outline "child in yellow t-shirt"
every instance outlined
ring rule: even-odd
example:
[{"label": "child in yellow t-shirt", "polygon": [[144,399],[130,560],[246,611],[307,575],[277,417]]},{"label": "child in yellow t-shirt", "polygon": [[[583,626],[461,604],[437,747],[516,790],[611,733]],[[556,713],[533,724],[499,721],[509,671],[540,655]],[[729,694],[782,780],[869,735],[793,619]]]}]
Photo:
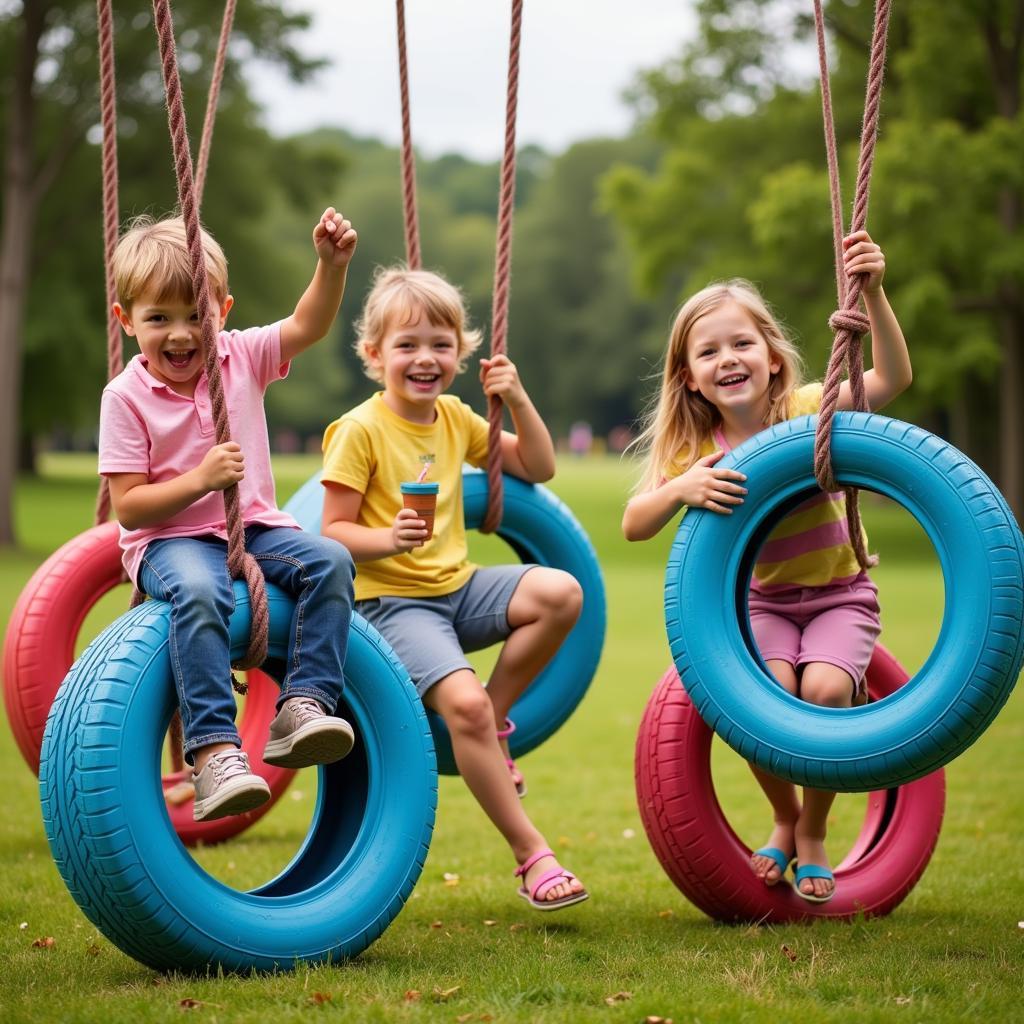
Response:
[{"label": "child in yellow t-shirt", "polygon": [[[563,869],[519,802],[526,789],[523,777],[508,755],[509,709],[550,660],[578,618],[583,596],[578,582],[564,571],[535,565],[476,566],[468,560],[462,493],[462,463],[482,466],[486,463],[488,423],[459,399],[445,393],[479,343],[479,332],[468,329],[462,295],[435,273],[395,268],[379,270],[359,323],[357,349],[368,375],[384,389],[331,424],[324,435],[324,534],[344,544],[358,564],[355,608],[385,636],[407,669],[425,705],[442,716],[449,730],[456,762],[467,786],[511,848],[522,883],[518,893],[538,910],[553,910],[583,901],[589,895],[572,873]],[[480,360],[484,393],[502,398],[516,429],[501,435],[504,470],[532,483],[549,480],[555,469],[551,437],[507,356]],[[426,466],[426,479],[439,484],[432,536],[419,512],[402,508],[401,483],[416,479]],[[501,642],[505,643],[485,690],[463,653]]]}]

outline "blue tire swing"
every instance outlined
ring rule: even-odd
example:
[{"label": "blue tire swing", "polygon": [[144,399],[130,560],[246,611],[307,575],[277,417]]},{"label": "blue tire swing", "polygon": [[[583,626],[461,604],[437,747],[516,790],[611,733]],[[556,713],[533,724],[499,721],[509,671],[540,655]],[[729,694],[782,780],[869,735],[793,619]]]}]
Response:
[{"label": "blue tire swing", "polygon": [[975,741],[1006,701],[1020,671],[1024,654],[1024,541],[1006,502],[981,470],[951,445],[913,425],[871,414],[838,413],[831,434],[833,462],[840,484],[877,491],[904,506],[922,526],[935,548],[944,575],[945,610],[936,645],[921,670],[892,696],[859,708],[833,709],[815,706],[788,695],[769,674],[752,640],[746,601],[754,561],[761,543],[781,517],[818,490],[813,471],[815,417],[803,417],[782,423],[738,446],[718,464],[747,474],[747,498],[727,517],[694,509],[685,515],[670,553],[665,582],[665,616],[672,657],[688,694],[705,722],[740,755],[773,774],[816,788],[854,792],[906,784],[944,765]]},{"label": "blue tire swing", "polygon": [[[747,473],[745,501],[728,516],[690,509],[680,525],[666,569],[665,616],[672,657],[687,692],[704,721],[741,755],[766,771],[800,784],[837,791],[860,791],[902,785],[937,770],[974,742],[1007,700],[1024,662],[1024,539],[1010,509],[996,487],[972,461],[943,440],[915,426],[862,411],[834,414],[834,396],[819,415],[780,423],[739,445],[718,464]],[[830,426],[833,474],[842,487],[871,489],[895,500],[913,515],[934,545],[944,576],[945,608],[937,643],[922,669],[893,695],[859,708],[832,710],[793,698],[774,682],[753,644],[746,598],[758,550],[776,523],[828,482],[813,471],[817,434],[827,443]],[[846,360],[857,403],[864,406],[859,340],[868,323],[858,310],[859,280],[845,288],[840,271],[842,223],[837,193],[833,189],[833,216],[841,310],[833,319],[836,336],[824,394],[838,396],[838,380]],[[870,79],[852,230],[864,227],[873,146],[884,59],[888,5],[876,4]],[[822,91],[831,174],[838,181],[819,1],[814,0],[822,58]]]},{"label": "blue tire swing", "polygon": [[[584,601],[580,618],[552,660],[514,705],[510,717],[517,726],[509,741],[515,758],[542,744],[568,719],[586,692],[599,662],[606,624],[606,608],[603,579],[593,546],[567,506],[548,489],[505,475],[502,520],[496,532],[523,561],[562,569],[575,577],[583,589]],[[319,533],[324,490],[316,473],[292,497],[284,508],[307,530]],[[488,495],[487,475],[482,471],[466,468],[463,474],[463,505],[467,528],[478,529],[484,519]],[[428,712],[437,758],[438,770],[444,774],[457,774],[447,728],[439,715]]]},{"label": "blue tire swing", "polygon": [[[502,461],[498,441],[501,421],[501,401],[489,398],[491,430],[487,473],[466,467],[463,474],[463,505],[466,527],[501,536],[522,561],[563,570],[575,577],[585,595],[580,618],[553,658],[512,707],[509,717],[516,727],[509,740],[512,757],[519,757],[540,745],[564,724],[582,699],[597,669],[606,631],[606,604],[603,578],[593,546],[568,507],[549,490],[495,471]],[[515,174],[515,129],[522,0],[512,0],[505,142],[501,171],[490,355],[505,353]],[[412,269],[422,268],[405,46],[404,2],[396,3],[402,124],[403,215],[407,265]],[[322,510],[322,487],[317,473],[292,498],[285,508],[305,529],[319,533]],[[436,747],[438,771],[448,775],[458,774],[446,725],[438,714],[427,712]]]},{"label": "blue tire swing", "polygon": [[[406,673],[378,633],[357,615],[352,622],[345,669],[345,688],[339,713],[352,723],[358,739],[354,750],[345,760],[320,768],[317,797],[308,834],[293,859],[276,877],[250,892],[235,891],[203,871],[171,827],[160,781],[160,750],[177,701],[168,654],[169,604],[149,600],[116,620],[87,648],[62,685],[50,710],[42,746],[40,786],[45,830],[59,873],[88,919],[123,952],[158,970],[290,970],[299,962],[336,962],[359,954],[377,938],[400,911],[420,875],[430,842],[437,799],[431,734],[423,709]],[[286,659],[294,600],[270,584],[270,657]],[[249,596],[243,584],[235,584],[236,607],[230,622],[233,657],[243,654],[250,629]]]},{"label": "blue tire swing", "polygon": [[[420,874],[430,841],[436,803],[436,774],[431,736],[424,712],[403,668],[376,630],[355,616],[349,638],[341,712],[355,725],[356,749],[343,761],[319,769],[318,795],[309,832],[291,863],[275,878],[251,892],[237,892],[207,874],[190,856],[170,824],[160,780],[160,750],[177,701],[168,654],[169,605],[149,600],[119,618],[88,647],[61,685],[48,715],[41,752],[40,789],[45,830],[59,873],[86,916],[122,951],[157,970],[288,970],[300,961],[331,962],[357,955],[381,934],[403,905]],[[295,602],[280,590],[267,585],[268,655],[278,663],[286,658]],[[168,0],[153,0],[168,95],[180,93]],[[195,218],[195,194],[181,108],[180,135],[172,130],[183,212]],[[246,653],[251,622],[250,594],[237,583],[230,632],[233,660]],[[110,24],[109,0],[99,13]]]}]

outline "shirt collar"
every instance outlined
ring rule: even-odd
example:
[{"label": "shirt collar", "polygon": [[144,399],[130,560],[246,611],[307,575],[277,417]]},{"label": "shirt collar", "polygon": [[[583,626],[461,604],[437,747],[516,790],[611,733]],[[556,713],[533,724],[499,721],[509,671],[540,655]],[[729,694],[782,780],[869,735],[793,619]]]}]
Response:
[{"label": "shirt collar", "polygon": [[[162,382],[147,371],[147,360],[140,352],[130,360],[127,369],[132,371],[148,386],[153,390],[171,390],[166,383]],[[222,364],[228,359],[229,353],[224,347],[218,344],[218,361]],[[199,376],[203,376],[206,372],[205,367]]]}]

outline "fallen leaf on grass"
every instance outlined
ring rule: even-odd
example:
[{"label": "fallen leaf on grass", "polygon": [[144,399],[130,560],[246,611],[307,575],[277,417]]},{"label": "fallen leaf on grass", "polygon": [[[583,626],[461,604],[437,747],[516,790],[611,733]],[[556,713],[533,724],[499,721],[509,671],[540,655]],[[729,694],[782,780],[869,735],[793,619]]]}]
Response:
[{"label": "fallen leaf on grass", "polygon": [[91,943],[86,949],[87,955],[94,956],[98,956],[100,952],[100,947],[95,943]]},{"label": "fallen leaf on grass", "polygon": [[914,997],[911,996],[898,996],[894,998],[897,1005],[907,1005],[911,1003]]},{"label": "fallen leaf on grass", "polygon": [[435,1002],[446,1002],[461,989],[461,985],[456,985],[446,989],[442,989],[436,986],[433,990],[433,998]]},{"label": "fallen leaf on grass", "polygon": [[45,948],[47,949],[55,947],[55,939],[51,936],[36,938],[32,943],[33,948]]},{"label": "fallen leaf on grass", "polygon": [[606,997],[605,997],[604,1001],[607,1005],[612,1006],[618,1003],[627,1001],[632,999],[632,992],[620,991]]},{"label": "fallen leaf on grass", "polygon": [[431,922],[430,927],[432,929],[439,929],[443,928],[443,922],[439,920],[434,920],[436,921]]},{"label": "fallen leaf on grass", "polygon": [[622,833],[623,838],[627,839],[631,839],[635,837],[636,833],[634,829],[630,828],[625,828]]},{"label": "fallen leaf on grass", "polygon": [[673,917],[675,912],[670,909],[669,909],[658,912],[658,917],[664,919]]},{"label": "fallen leaf on grass", "polygon": [[649,1015],[644,1018],[643,1024],[673,1024],[672,1018],[667,1018],[656,1015]]},{"label": "fallen leaf on grass", "polygon": [[495,926],[498,922],[494,919],[484,919],[483,924],[488,927]]},{"label": "fallen leaf on grass", "polygon": [[791,962],[795,962],[798,958],[798,954],[785,944],[782,944],[781,951]]},{"label": "fallen leaf on grass", "polygon": [[567,848],[571,847],[572,843],[570,838],[566,836],[560,836],[557,841],[559,846],[563,848]]},{"label": "fallen leaf on grass", "polygon": [[527,928],[527,924],[519,922],[521,923],[514,923],[509,927],[509,931],[513,933]]},{"label": "fallen leaf on grass", "polygon": [[444,885],[448,887],[457,887],[460,881],[460,877],[457,873],[445,872],[443,876]]},{"label": "fallen leaf on grass", "polygon": [[219,1009],[223,1008],[222,1004],[209,1003],[192,998],[187,997],[179,1001],[179,1007],[184,1010],[189,1010],[202,1009],[208,1007]]},{"label": "fallen leaf on grass", "polygon": [[[28,922],[21,922],[19,925],[19,930],[27,930],[28,926]],[[1024,927],[1024,922],[1021,922],[1021,927]]]},{"label": "fallen leaf on grass", "polygon": [[421,1000],[422,993],[418,990],[410,989],[405,992],[403,997],[405,1002],[415,1002]]},{"label": "fallen leaf on grass", "polygon": [[321,1005],[332,1001],[332,994],[323,992],[315,991],[309,998],[309,1002],[313,1005]]}]

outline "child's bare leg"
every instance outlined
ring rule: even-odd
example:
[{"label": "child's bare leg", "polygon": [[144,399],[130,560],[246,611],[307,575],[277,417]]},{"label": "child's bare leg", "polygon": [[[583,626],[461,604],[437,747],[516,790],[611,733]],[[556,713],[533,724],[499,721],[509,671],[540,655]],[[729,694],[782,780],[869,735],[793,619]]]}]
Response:
[{"label": "child's bare leg", "polygon": [[[836,793],[805,788],[802,811],[796,825],[795,836],[797,856],[800,863],[831,867],[823,844],[827,833],[827,817],[835,798]],[[817,662],[808,664],[803,669],[800,686],[801,697],[808,702],[827,707],[850,707],[855,683],[845,670],[827,663]],[[822,897],[834,890],[835,884],[831,879],[803,879],[800,885],[802,892]]]},{"label": "child's bare leg", "polygon": [[[465,669],[450,674],[428,690],[424,697],[424,703],[443,717],[450,733],[455,761],[464,780],[483,810],[507,841],[518,864],[549,845],[525,813],[509,774],[495,733],[493,709],[490,699],[473,672]],[[549,901],[584,889],[577,879],[553,886],[543,897]],[[554,858],[544,857],[531,867],[524,880],[527,888],[544,873],[554,868]]]},{"label": "child's bare leg", "polygon": [[[583,599],[580,584],[567,572],[546,567],[536,567],[525,573],[514,592],[508,608],[508,619],[512,632],[506,640],[488,683],[487,692],[492,702],[495,727],[500,730],[513,704],[551,659],[578,619]],[[507,741],[501,741],[507,757]]]},{"label": "child's bare leg", "polygon": [[[772,807],[774,826],[766,845],[789,853],[795,849],[795,828],[801,813],[801,808],[795,786],[790,782],[766,772],[751,763],[749,767]],[[751,866],[756,876],[770,886],[774,885],[782,879],[782,872],[775,860],[767,856],[754,854],[751,858]],[[781,660],[770,660],[765,664],[787,692],[795,695],[797,688],[797,679],[793,665]]]}]

